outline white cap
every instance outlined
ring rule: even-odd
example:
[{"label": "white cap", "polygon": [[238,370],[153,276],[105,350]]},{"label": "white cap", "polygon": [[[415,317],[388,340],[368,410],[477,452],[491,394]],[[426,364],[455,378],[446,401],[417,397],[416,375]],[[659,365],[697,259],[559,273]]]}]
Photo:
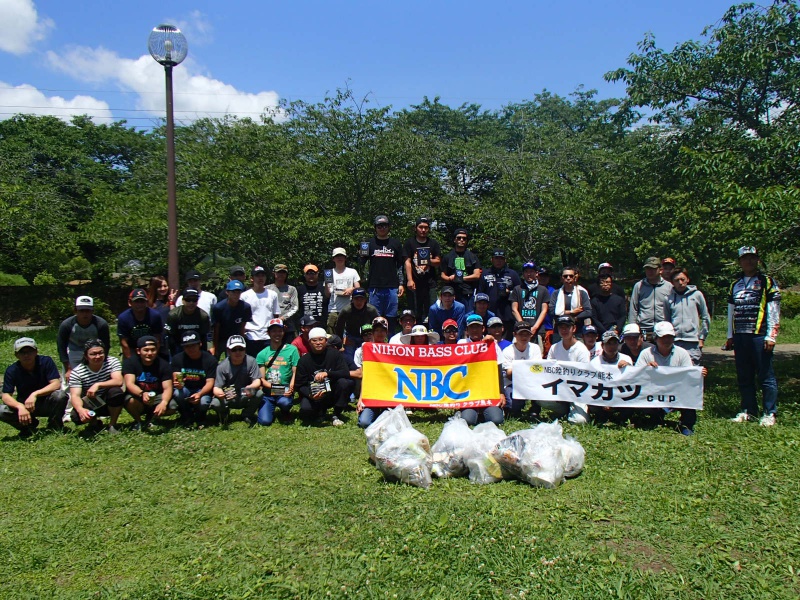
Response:
[{"label": "white cap", "polygon": [[669,335],[674,337],[676,334],[674,327],[670,322],[662,321],[655,324],[654,331],[656,337],[661,337]]},{"label": "white cap", "polygon": [[332,253],[332,257],[337,257],[335,256],[341,255],[346,257],[347,253],[345,249],[341,247],[337,247],[333,249]]},{"label": "white cap", "polygon": [[327,333],[325,329],[320,327],[315,327],[310,330],[309,335],[309,341],[317,338],[327,338]]},{"label": "white cap", "polygon": [[24,337],[16,340],[14,346],[14,353],[18,352],[22,349],[28,347],[39,349],[34,339],[28,337]]},{"label": "white cap", "polygon": [[623,329],[622,333],[622,337],[631,336],[637,336],[641,335],[641,331],[639,325],[634,323],[628,323]]},{"label": "white cap", "polygon": [[89,296],[78,296],[75,302],[75,307],[79,309],[84,308],[84,309],[89,308],[93,308],[94,303],[93,302],[93,298]]}]

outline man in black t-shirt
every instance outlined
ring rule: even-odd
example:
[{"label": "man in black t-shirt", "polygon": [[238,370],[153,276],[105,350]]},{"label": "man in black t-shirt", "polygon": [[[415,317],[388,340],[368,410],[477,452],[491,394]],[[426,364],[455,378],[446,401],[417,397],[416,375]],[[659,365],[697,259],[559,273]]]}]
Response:
[{"label": "man in black t-shirt", "polygon": [[619,296],[625,301],[626,297],[625,292],[622,286],[613,281],[613,267],[611,263],[605,262],[598,265],[598,274],[597,279],[586,287],[586,289],[590,299],[600,294],[601,290],[600,281],[606,276],[612,276],[612,284],[610,293],[614,295]]},{"label": "man in black t-shirt", "polygon": [[294,383],[300,397],[300,415],[303,420],[308,421],[315,418],[320,419],[324,417],[328,408],[333,407],[332,425],[337,426],[343,425],[342,412],[348,405],[350,396],[356,384],[349,378],[350,371],[342,353],[335,349],[327,347],[327,335],[324,329],[318,327],[311,330],[309,334],[310,344],[310,352],[299,359]]},{"label": "man in black t-shirt", "polygon": [[179,406],[173,398],[172,370],[168,362],[158,356],[158,342],[154,336],[143,336],[137,340],[137,354],[123,360],[122,371],[126,389],[126,409],[134,419],[133,430],[138,431],[142,429],[141,416],[145,413],[145,427],[149,426],[153,418],[174,414]]},{"label": "man in black t-shirt", "polygon": [[538,336],[544,334],[543,325],[549,308],[550,298],[549,290],[538,282],[538,268],[534,262],[530,261],[523,264],[523,282],[511,292],[510,299],[513,314],[517,321],[525,321],[531,328],[533,342],[536,343]]},{"label": "man in black t-shirt", "polygon": [[480,262],[475,254],[467,248],[468,236],[466,229],[460,228],[454,231],[454,247],[442,260],[442,268],[441,279],[454,288],[456,300],[464,305],[467,314],[474,310],[474,295],[482,273]]},{"label": "man in black t-shirt", "polygon": [[409,305],[418,317],[420,322],[424,322],[427,317],[429,306],[435,301],[437,276],[436,269],[441,263],[441,248],[438,242],[428,237],[430,230],[430,219],[426,217],[420,217],[416,220],[415,235],[407,240],[404,245],[403,251],[406,285],[409,296]]},{"label": "man in black t-shirt", "polygon": [[67,402],[67,396],[61,389],[61,382],[59,373],[55,363],[51,357],[38,355],[38,346],[32,338],[25,337],[15,340],[14,351],[17,361],[5,370],[2,392],[2,404],[0,404],[0,420],[19,430],[20,437],[30,437],[38,426],[38,417],[48,417],[48,428],[60,431],[63,427],[62,419]]},{"label": "man in black t-shirt", "polygon": [[208,335],[211,329],[210,316],[205,310],[199,308],[198,303],[200,295],[198,291],[192,288],[188,288],[182,293],[183,303],[169,312],[164,328],[166,332],[171,354],[177,354],[180,350],[180,341],[185,333],[193,331],[199,333],[202,349],[206,351]]},{"label": "man in black t-shirt", "polygon": [[185,427],[191,427],[194,422],[200,428],[204,428],[206,415],[212,400],[212,394],[217,368],[217,359],[208,352],[201,349],[201,341],[197,333],[191,332],[184,335],[182,342],[183,352],[179,353],[172,358],[173,385],[175,390],[174,395],[178,404],[178,410],[181,415],[181,424]]},{"label": "man in black t-shirt", "polygon": [[297,288],[299,304],[299,317],[305,316],[309,316],[319,323],[327,323],[330,293],[330,289],[324,283],[319,281],[319,270],[316,265],[308,264],[303,269],[305,282]]},{"label": "man in black t-shirt", "polygon": [[380,315],[385,317],[389,320],[390,333],[395,331],[398,311],[398,298],[402,297],[404,289],[400,282],[400,273],[404,263],[402,246],[399,240],[388,235],[390,226],[388,217],[384,215],[378,215],[374,220],[376,234],[366,245],[366,256],[361,256],[361,263],[369,262],[369,268],[367,289],[369,290],[369,303],[377,309]]},{"label": "man in black t-shirt", "polygon": [[212,320],[214,324],[213,335],[213,348],[214,354],[218,359],[226,349],[226,340],[235,335],[244,337],[245,324],[252,319],[252,308],[248,303],[240,299],[245,287],[240,280],[230,280],[226,286],[227,298],[217,303],[212,310]]}]

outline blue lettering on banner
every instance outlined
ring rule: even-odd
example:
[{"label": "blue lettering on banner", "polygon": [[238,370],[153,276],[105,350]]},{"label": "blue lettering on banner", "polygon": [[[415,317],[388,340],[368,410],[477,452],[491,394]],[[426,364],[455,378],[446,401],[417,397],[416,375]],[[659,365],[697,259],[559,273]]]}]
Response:
[{"label": "blue lettering on banner", "polygon": [[410,396],[420,402],[435,402],[445,398],[453,400],[461,400],[467,397],[470,392],[455,392],[452,388],[451,380],[456,375],[460,375],[463,379],[467,374],[467,365],[459,365],[442,374],[442,370],[425,368],[410,368],[408,375],[403,369],[396,367],[394,370],[397,375],[398,386],[395,400],[406,400]]}]

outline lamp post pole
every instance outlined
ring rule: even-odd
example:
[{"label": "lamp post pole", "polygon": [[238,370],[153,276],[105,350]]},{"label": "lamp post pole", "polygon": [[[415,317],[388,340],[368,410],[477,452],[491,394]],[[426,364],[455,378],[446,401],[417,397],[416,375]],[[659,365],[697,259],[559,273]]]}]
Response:
[{"label": "lamp post pole", "polygon": [[188,46],[185,38],[178,28],[171,25],[162,24],[154,28],[150,35],[148,42],[148,49],[155,60],[165,68],[166,97],[166,144],[167,166],[168,216],[168,282],[170,289],[178,289],[180,280],[178,246],[177,205],[175,163],[173,88],[173,80],[172,75],[173,67],[181,63],[185,58],[188,51]]}]

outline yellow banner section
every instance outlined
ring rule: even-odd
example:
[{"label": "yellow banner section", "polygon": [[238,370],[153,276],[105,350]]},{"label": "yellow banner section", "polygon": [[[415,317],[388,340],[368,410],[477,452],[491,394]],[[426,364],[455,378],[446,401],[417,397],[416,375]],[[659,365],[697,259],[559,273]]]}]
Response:
[{"label": "yellow banner section", "polygon": [[432,366],[422,358],[419,365],[397,364],[367,360],[363,365],[362,400],[365,405],[371,407],[395,406],[399,404],[421,408],[457,409],[486,407],[499,404],[500,394],[498,365],[495,359],[460,364]]}]

